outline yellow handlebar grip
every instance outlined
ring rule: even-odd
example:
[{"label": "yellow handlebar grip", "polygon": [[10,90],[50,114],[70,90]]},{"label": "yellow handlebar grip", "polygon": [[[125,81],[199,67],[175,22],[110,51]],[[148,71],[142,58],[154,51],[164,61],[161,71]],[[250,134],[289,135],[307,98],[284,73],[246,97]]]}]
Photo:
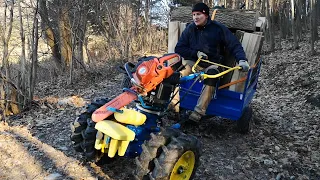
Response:
[{"label": "yellow handlebar grip", "polygon": [[203,79],[210,78],[217,78],[232,71],[236,70],[240,70],[242,68],[238,66],[235,67],[231,68],[218,74],[213,75],[203,74],[202,75]]},{"label": "yellow handlebar grip", "polygon": [[212,62],[211,61],[202,59],[202,57],[201,55],[193,66],[192,68],[192,72],[196,73],[195,69],[196,67],[199,63],[201,61],[209,63],[215,65],[226,68],[227,70],[222,72],[218,74],[213,75],[203,74],[202,75],[203,79],[210,78],[217,78],[232,71],[236,70],[240,70],[241,68],[240,66],[232,67],[224,66],[224,65]]}]

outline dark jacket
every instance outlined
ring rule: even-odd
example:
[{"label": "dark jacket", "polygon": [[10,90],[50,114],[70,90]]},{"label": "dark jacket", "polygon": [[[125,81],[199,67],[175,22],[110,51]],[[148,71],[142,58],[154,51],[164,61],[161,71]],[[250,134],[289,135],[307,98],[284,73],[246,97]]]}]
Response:
[{"label": "dark jacket", "polygon": [[187,26],[180,37],[178,42],[175,48],[175,52],[181,55],[184,59],[197,61],[197,52],[200,51],[208,55],[209,60],[213,62],[219,63],[223,63],[223,58],[221,54],[222,49],[225,47],[227,51],[231,53],[236,59],[239,63],[239,60],[246,60],[245,53],[241,44],[238,39],[234,36],[230,30],[219,22],[210,20],[209,17],[207,22],[204,27],[197,27],[194,22]]}]

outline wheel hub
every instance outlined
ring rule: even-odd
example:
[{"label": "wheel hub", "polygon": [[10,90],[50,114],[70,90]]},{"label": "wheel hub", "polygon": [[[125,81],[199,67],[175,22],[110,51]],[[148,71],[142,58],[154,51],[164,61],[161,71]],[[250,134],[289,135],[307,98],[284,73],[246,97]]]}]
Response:
[{"label": "wheel hub", "polygon": [[182,174],[184,171],[184,167],[180,166],[177,171],[178,174]]},{"label": "wheel hub", "polygon": [[190,151],[186,151],[178,160],[175,164],[170,176],[170,180],[188,180],[190,179],[194,169],[195,161],[195,156],[194,152]]}]

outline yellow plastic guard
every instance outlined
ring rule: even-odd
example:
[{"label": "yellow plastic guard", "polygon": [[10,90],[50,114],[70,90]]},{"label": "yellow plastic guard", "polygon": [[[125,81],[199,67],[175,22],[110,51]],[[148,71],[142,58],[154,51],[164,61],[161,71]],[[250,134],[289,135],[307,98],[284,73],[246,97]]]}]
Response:
[{"label": "yellow plastic guard", "polygon": [[102,143],[103,139],[102,141],[103,135],[99,130],[96,135],[95,145],[95,149],[100,150],[102,147],[103,141]]},{"label": "yellow plastic guard", "polygon": [[146,120],[146,115],[143,114],[137,111],[131,109],[121,108],[120,110],[124,111],[121,113],[115,112],[114,115],[115,119],[119,122],[127,124],[129,124],[137,126],[142,125]]},{"label": "yellow plastic guard", "polygon": [[112,138],[109,145],[108,156],[112,158],[112,156],[113,158],[118,150],[118,156],[124,156],[125,153],[130,142],[130,141],[134,140],[135,137],[135,133],[131,130],[124,126],[116,122],[108,120],[104,120],[97,123],[96,122],[95,129],[96,129],[106,135]]}]

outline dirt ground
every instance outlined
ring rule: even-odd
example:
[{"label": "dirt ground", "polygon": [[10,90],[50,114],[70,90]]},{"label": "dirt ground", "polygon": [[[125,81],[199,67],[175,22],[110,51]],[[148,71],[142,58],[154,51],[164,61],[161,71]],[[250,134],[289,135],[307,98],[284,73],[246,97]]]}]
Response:
[{"label": "dirt ground", "polygon": [[[283,42],[284,50],[263,54],[263,63],[258,88],[252,104],[254,110],[253,127],[250,133],[246,135],[236,133],[234,122],[219,118],[214,118],[201,122],[200,126],[183,129],[188,133],[197,136],[203,144],[203,153],[201,157],[201,164],[194,179],[198,180],[227,179],[241,180],[248,179],[275,179],[320,180],[320,174],[320,57],[319,53],[320,43],[316,45],[319,55],[312,57],[308,56],[309,45],[305,42],[300,43],[301,48],[297,50],[289,49],[291,42]],[[6,123],[0,123],[0,179],[45,179],[49,180],[58,179],[112,179],[116,180],[131,179],[130,175],[134,168],[134,161],[130,159],[120,158],[108,164],[102,165],[84,161],[82,155],[73,150],[69,139],[70,131],[70,124],[82,111],[82,106],[95,98],[104,97],[113,97],[118,93],[121,76],[111,76],[110,73],[94,80],[85,80],[81,76],[75,85],[66,85],[66,78],[60,78],[55,81],[43,82],[38,85],[36,94],[40,99],[33,109],[20,115],[11,117]]]}]

